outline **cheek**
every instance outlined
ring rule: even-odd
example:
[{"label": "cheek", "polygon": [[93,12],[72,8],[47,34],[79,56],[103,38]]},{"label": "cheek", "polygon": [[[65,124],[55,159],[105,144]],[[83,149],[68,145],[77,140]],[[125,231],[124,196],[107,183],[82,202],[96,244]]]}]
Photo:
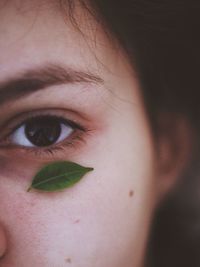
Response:
[{"label": "cheek", "polygon": [[[41,193],[33,192],[27,193],[25,189],[28,184],[27,179],[22,179],[28,176],[18,167],[23,165],[15,162],[9,172],[12,176],[6,175],[7,165],[2,175],[0,190],[0,219],[7,228],[9,240],[9,253],[4,262],[4,267],[15,266],[28,266],[30,258],[33,266],[65,266],[66,262],[75,264],[71,266],[98,267],[106,266],[113,267],[130,267],[130,262],[138,266],[144,250],[151,215],[153,208],[154,190],[155,190],[152,146],[150,137],[143,119],[139,116],[133,117],[134,111],[120,108],[122,114],[112,112],[111,122],[98,140],[98,144],[93,140],[90,144],[90,149],[85,158],[90,166],[94,167],[94,171],[89,174],[75,186],[61,193]],[[29,167],[26,165],[27,174]]]},{"label": "cheek", "polygon": [[[8,186],[2,185],[1,190],[1,220],[7,228],[9,239],[9,253],[4,266],[28,266],[29,262],[25,259],[31,259],[33,266],[58,266],[64,266],[65,261],[71,261],[72,266],[98,267],[107,266],[121,267],[122,266],[129,267],[130,262],[137,262],[137,258],[143,246],[143,241],[146,235],[147,221],[149,209],[145,210],[145,217],[144,210],[147,207],[141,194],[140,187],[137,181],[147,179],[136,168],[125,170],[128,166],[126,162],[119,164],[114,157],[108,161],[108,157],[101,157],[101,164],[96,164],[95,168],[96,172],[90,175],[75,187],[60,193],[42,193],[32,192],[28,193],[24,192],[24,188],[17,190]],[[116,257],[116,251],[120,252]]]}]

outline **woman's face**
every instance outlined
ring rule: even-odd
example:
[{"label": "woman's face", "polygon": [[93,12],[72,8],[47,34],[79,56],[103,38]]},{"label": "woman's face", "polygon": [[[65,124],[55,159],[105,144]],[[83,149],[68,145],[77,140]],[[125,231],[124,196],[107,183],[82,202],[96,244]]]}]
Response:
[{"label": "woman's face", "polygon": [[[57,4],[46,1],[8,1],[1,7],[0,14],[0,132],[0,248],[6,252],[0,263],[1,267],[47,267],[51,266],[98,267],[138,267],[142,264],[149,225],[156,198],[156,178],[154,148],[149,125],[143,104],[137,79],[124,54],[114,42],[108,39],[99,25],[80,8],[75,11],[75,15],[79,29],[74,26]],[[44,165],[58,160],[72,161],[84,166],[93,167],[93,171],[85,175],[81,181],[72,187],[60,192],[47,193],[36,191],[26,192],[34,175]],[[35,146],[23,129],[27,127],[26,122],[30,117],[47,116],[50,124],[53,115],[81,125],[83,129],[72,129],[68,123],[62,133],[62,141],[54,143],[51,149]],[[2,239],[6,233],[6,245]]]}]

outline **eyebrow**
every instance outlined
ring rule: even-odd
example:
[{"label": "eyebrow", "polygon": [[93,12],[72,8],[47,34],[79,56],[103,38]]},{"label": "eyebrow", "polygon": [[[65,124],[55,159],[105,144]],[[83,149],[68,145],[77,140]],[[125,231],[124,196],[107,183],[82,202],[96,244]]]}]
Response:
[{"label": "eyebrow", "polygon": [[87,72],[75,70],[69,67],[65,67],[60,65],[52,64],[48,64],[41,67],[28,70],[20,74],[15,77],[8,78],[6,81],[0,82],[0,105],[6,104],[7,102],[21,98],[29,95],[37,91],[48,88],[48,87],[53,86],[64,84],[86,83],[99,84],[103,84],[104,82],[102,78],[98,75]]}]

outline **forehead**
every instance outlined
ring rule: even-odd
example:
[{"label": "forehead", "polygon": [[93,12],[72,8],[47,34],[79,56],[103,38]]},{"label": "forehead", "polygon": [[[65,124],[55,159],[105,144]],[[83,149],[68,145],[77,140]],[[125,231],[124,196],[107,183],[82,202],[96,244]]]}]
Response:
[{"label": "forehead", "polygon": [[[43,41],[46,39],[53,39],[55,43],[59,37],[66,41],[67,40],[70,45],[70,40],[75,38],[80,39],[81,34],[87,41],[92,41],[93,37],[97,37],[97,27],[98,29],[98,36],[103,33],[102,29],[93,16],[90,16],[89,12],[77,1],[74,1],[75,5],[71,8],[68,8],[68,1],[65,1],[62,5],[59,0],[53,1],[48,0],[38,1],[13,1],[11,0],[0,6],[0,31],[1,37],[6,37],[0,39],[0,45],[5,47],[10,43],[17,41],[23,41],[27,38],[31,37],[38,41]],[[4,44],[6,40],[7,45]]]},{"label": "forehead", "polygon": [[[94,62],[94,50],[96,54],[101,50],[100,54],[102,55],[102,47],[109,47],[100,27],[96,22],[94,18],[91,19],[84,9],[79,6],[75,9],[74,16],[77,23],[77,27],[74,26],[69,18],[65,9],[60,5],[58,1],[7,1],[0,9],[0,64],[1,72],[8,71],[11,67],[14,71],[17,64],[18,69],[24,66],[28,67],[31,64],[39,64],[43,61],[63,61],[63,57],[67,60],[67,64],[74,65],[78,63],[80,65],[87,65],[93,60]],[[98,39],[102,41],[97,41]]]},{"label": "forehead", "polygon": [[59,5],[59,1],[42,0],[26,1],[14,1],[10,0],[0,7],[0,81],[6,80],[15,75],[19,75],[27,70],[40,68],[41,66],[49,63],[65,65],[75,69],[82,70],[96,74],[104,79],[107,88],[114,92],[123,82],[123,86],[129,81],[135,84],[135,78],[130,81],[130,77],[136,76],[132,67],[129,63],[126,56],[115,40],[107,36],[101,26],[89,13],[88,11],[75,1],[76,4],[73,15],[77,25],[73,24],[69,17],[69,13],[66,6]]}]

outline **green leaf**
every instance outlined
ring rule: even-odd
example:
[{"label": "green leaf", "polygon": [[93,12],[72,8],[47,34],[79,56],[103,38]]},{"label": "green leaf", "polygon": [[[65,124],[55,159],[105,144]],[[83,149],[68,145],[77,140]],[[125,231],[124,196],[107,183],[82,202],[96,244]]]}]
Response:
[{"label": "green leaf", "polygon": [[40,170],[34,177],[31,186],[27,189],[28,193],[32,188],[39,190],[51,192],[56,191],[62,190],[69,187],[73,186],[76,183],[88,172],[93,170],[93,168],[88,167],[84,167],[73,162],[65,161],[58,161],[60,162],[55,162],[47,165]]}]

